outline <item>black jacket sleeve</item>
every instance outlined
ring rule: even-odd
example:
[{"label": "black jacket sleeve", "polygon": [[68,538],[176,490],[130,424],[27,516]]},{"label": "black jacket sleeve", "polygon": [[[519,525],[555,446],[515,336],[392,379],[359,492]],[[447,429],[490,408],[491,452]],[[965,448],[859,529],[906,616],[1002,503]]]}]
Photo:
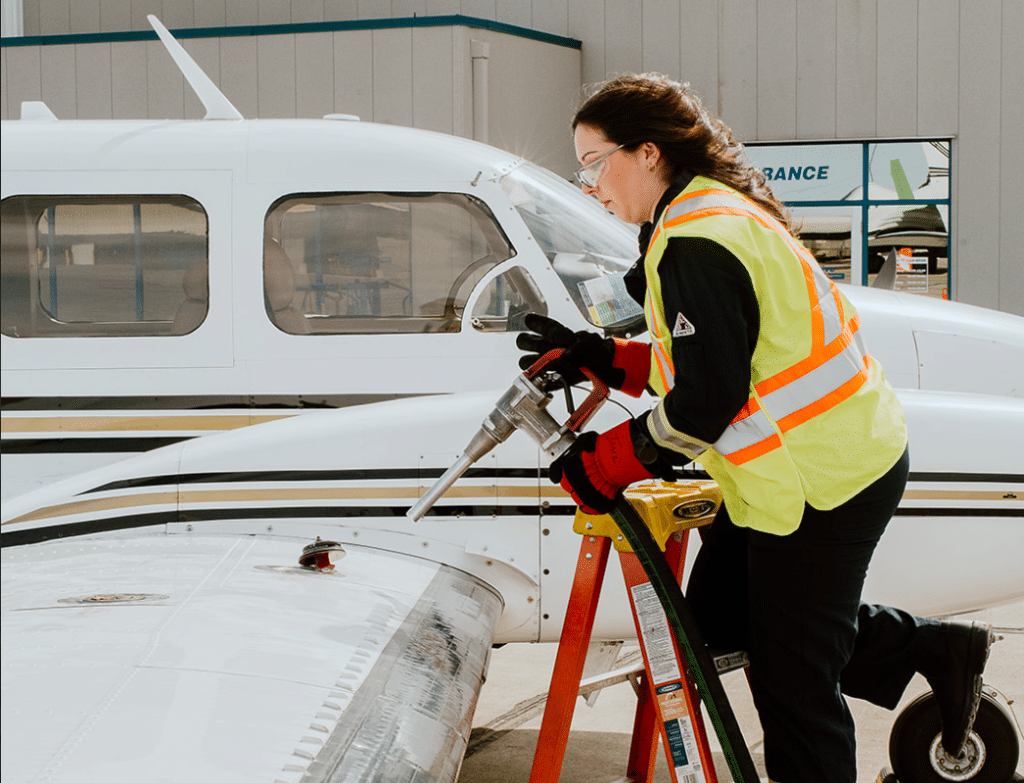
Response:
[{"label": "black jacket sleeve", "polygon": [[759,308],[751,279],[742,263],[724,247],[708,239],[697,237],[677,237],[670,239],[659,265],[659,271],[665,316],[669,329],[673,331],[672,356],[675,371],[674,386],[664,399],[665,414],[673,428],[709,443],[715,442],[748,399],[752,357],[759,335]]}]

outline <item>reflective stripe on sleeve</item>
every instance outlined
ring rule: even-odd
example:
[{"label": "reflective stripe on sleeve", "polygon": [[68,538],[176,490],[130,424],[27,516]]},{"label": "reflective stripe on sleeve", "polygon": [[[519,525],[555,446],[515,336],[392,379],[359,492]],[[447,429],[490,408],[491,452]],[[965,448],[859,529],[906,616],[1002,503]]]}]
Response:
[{"label": "reflective stripe on sleeve", "polygon": [[696,458],[709,448],[711,444],[688,435],[672,427],[664,410],[664,399],[652,411],[648,419],[648,428],[652,437],[658,445],[682,453],[691,458]]}]

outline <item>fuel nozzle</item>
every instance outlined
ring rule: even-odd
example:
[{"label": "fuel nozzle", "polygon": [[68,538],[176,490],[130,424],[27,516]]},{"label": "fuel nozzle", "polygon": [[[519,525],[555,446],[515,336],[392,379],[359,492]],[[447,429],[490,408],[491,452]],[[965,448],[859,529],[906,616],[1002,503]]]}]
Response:
[{"label": "fuel nozzle", "polygon": [[[480,428],[470,441],[459,458],[418,501],[406,515],[414,521],[419,521],[433,505],[472,465],[500,443],[508,439],[516,429],[524,429],[540,443],[550,442],[557,450],[556,457],[572,442],[573,436],[552,417],[545,409],[552,397],[525,374],[517,376],[511,387],[500,398],[493,409],[484,419]],[[559,430],[564,430],[569,437],[568,441],[560,446]]]},{"label": "fuel nozzle", "polygon": [[575,441],[575,433],[606,399],[609,388],[590,375],[594,388],[584,405],[574,412],[566,424],[559,424],[546,409],[552,398],[545,388],[547,383],[542,372],[545,365],[562,353],[560,349],[546,355],[525,373],[518,375],[511,386],[500,398],[491,412],[487,415],[461,456],[412,507],[406,515],[414,521],[420,520],[434,504],[474,463],[518,429],[525,430],[552,460],[560,455]]}]

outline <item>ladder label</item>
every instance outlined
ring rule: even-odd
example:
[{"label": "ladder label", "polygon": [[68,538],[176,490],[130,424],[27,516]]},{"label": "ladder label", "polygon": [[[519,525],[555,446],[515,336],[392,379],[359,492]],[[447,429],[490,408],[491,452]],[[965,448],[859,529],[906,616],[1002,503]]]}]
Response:
[{"label": "ladder label", "polygon": [[630,587],[642,644],[646,655],[650,679],[655,688],[658,710],[664,727],[666,742],[679,783],[706,783],[691,719],[687,710],[681,669],[671,632],[662,606],[652,585],[647,582]]},{"label": "ladder label", "polygon": [[668,748],[680,783],[705,783],[704,776],[691,719],[688,713],[682,689],[684,687],[681,681],[657,688],[658,707],[664,725]]},{"label": "ladder label", "polygon": [[639,628],[646,653],[652,681],[654,685],[681,680],[682,676],[676,656],[672,636],[662,607],[654,588],[649,582],[630,587]]}]

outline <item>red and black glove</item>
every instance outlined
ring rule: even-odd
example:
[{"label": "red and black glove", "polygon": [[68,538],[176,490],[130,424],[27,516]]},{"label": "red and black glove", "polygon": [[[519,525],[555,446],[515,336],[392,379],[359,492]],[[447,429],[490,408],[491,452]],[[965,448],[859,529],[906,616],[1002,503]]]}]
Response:
[{"label": "red and black glove", "polygon": [[[676,477],[671,465],[655,444],[648,439],[634,420],[629,420],[604,433],[585,432],[561,455],[549,467],[549,479],[569,492],[581,509],[587,514],[606,514],[614,508],[624,488],[636,482],[657,477],[670,480]],[[642,463],[639,454],[647,461]]]},{"label": "red and black glove", "polygon": [[646,387],[650,370],[650,345],[641,342],[602,337],[597,333],[585,330],[574,332],[557,321],[535,313],[525,315],[524,323],[530,331],[517,335],[516,346],[529,353],[519,358],[519,367],[527,369],[546,353],[557,347],[566,351],[547,367],[559,372],[570,384],[580,383],[585,379],[579,367],[585,367],[611,388],[618,389],[631,396],[639,397]]}]

